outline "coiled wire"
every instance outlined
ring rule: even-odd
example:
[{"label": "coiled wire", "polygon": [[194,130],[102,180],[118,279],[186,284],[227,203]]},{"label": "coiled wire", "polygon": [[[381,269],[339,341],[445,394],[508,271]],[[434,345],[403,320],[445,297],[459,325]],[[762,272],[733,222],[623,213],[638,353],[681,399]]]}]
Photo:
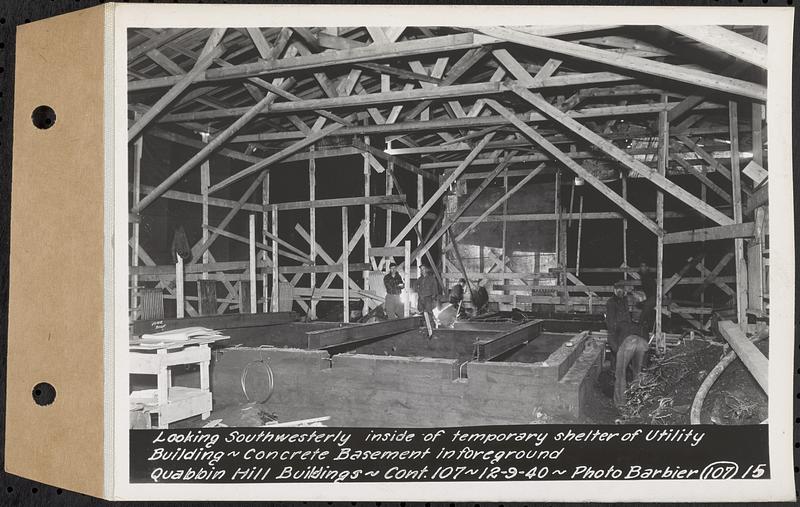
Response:
[{"label": "coiled wire", "polygon": [[[249,362],[243,369],[241,376],[241,388],[245,397],[248,402],[255,402],[261,404],[265,403],[270,399],[274,392],[274,373],[268,363],[264,359],[262,354],[260,359]],[[255,399],[251,398],[247,391],[246,382],[249,373],[252,367],[261,367],[265,370],[267,379],[267,387],[265,396],[260,399]]]}]

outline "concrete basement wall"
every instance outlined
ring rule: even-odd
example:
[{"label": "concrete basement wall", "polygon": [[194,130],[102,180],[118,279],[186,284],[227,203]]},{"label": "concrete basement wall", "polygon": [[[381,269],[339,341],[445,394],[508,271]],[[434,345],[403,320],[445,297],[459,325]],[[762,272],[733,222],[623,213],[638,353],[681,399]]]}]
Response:
[{"label": "concrete basement wall", "polygon": [[[242,347],[225,349],[215,354],[212,370],[212,387],[216,409],[245,402],[240,385],[242,369],[251,361],[263,359],[268,362],[275,375],[275,393],[262,409],[276,414],[281,421],[331,415],[330,425],[338,426],[428,426],[500,424],[524,424],[533,421],[537,412],[564,414],[576,418],[580,416],[582,401],[599,368],[599,348],[583,339],[565,361],[573,361],[562,379],[559,375],[560,362],[551,366],[538,363],[468,363],[469,379],[459,378],[460,360],[454,359],[383,356],[359,354],[339,354],[330,358],[326,352],[295,349],[251,348]],[[261,372],[255,369],[251,379],[253,391],[257,388]]]}]

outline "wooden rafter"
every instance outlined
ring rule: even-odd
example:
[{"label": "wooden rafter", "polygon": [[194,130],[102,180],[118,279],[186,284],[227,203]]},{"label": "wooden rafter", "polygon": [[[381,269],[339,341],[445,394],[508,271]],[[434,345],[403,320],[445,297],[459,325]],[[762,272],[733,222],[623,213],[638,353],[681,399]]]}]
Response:
[{"label": "wooden rafter", "polygon": [[553,38],[538,36],[503,27],[475,27],[478,31],[501,40],[507,41],[609,65],[629,70],[653,75],[662,78],[680,81],[762,101],[766,100],[766,87],[755,83],[713,74],[706,72],[638,57],[625,55]]},{"label": "wooden rafter", "polygon": [[[269,94],[263,99],[253,106],[231,125],[226,129],[220,133],[193,157],[174,172],[163,182],[139,202],[134,211],[139,212],[154,201],[157,197],[170,188],[174,183],[178,181],[187,173],[201,163],[234,134],[245,125],[263,109],[276,99],[276,94]],[[291,86],[295,81],[291,78],[284,80],[281,86],[286,87]]]},{"label": "wooden rafter", "polygon": [[[260,62],[236,65],[227,68],[213,69],[203,72],[197,82],[291,73],[296,71],[318,69],[331,66],[351,64],[448,51],[455,51],[474,48],[480,45],[474,42],[473,34],[469,33],[457,34],[416,40],[402,41],[391,44],[370,45],[364,47],[335,51],[329,51],[296,58],[286,58],[272,62]],[[136,91],[173,86],[182,76],[156,78],[136,81],[129,83],[129,91]]]},{"label": "wooden rafter", "polygon": [[661,235],[664,231],[640,211],[630,204],[591,173],[575,162],[532,128],[517,118],[512,112],[493,100],[487,100],[487,104],[510,121],[524,134],[557,160],[569,168],[626,212],[636,219],[656,235]]},{"label": "wooden rafter", "polygon": [[767,45],[723,27],[711,25],[697,25],[687,24],[685,25],[663,25],[668,29],[702,43],[708,46],[765,69],[767,68]]},{"label": "wooden rafter", "polygon": [[543,99],[540,95],[532,93],[525,89],[515,88],[515,92],[542,112],[551,117],[567,128],[601,149],[610,156],[642,176],[647,178],[663,190],[719,224],[726,225],[733,223],[730,217],[725,215],[657,172],[652,170],[640,162],[636,160],[619,148],[562,112]]}]

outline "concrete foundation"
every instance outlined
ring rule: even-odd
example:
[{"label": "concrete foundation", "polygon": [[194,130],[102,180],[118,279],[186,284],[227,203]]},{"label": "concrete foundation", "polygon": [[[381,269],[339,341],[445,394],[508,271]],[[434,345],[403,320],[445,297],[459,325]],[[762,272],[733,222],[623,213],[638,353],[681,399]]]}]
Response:
[{"label": "concrete foundation", "polygon": [[[271,326],[263,332],[259,347],[253,337],[241,338],[247,344],[232,344],[213,353],[211,381],[215,410],[247,403],[241,388],[243,370],[248,367],[246,387],[252,399],[262,397],[266,389],[266,371],[260,361],[267,363],[274,373],[274,394],[265,404],[256,406],[284,421],[330,415],[330,426],[422,426],[508,424],[525,424],[535,421],[537,413],[556,414],[561,418],[579,420],[587,391],[599,373],[600,347],[588,333],[577,334],[542,333],[538,338],[503,358],[488,362],[479,362],[472,359],[472,346],[476,339],[490,337],[512,328],[513,324],[465,326],[460,329],[438,330],[430,340],[424,330],[407,332],[353,347],[350,351],[331,355],[328,351],[302,348],[304,330],[319,330],[319,324],[295,324]],[[176,386],[188,380],[183,374],[175,377]]]}]

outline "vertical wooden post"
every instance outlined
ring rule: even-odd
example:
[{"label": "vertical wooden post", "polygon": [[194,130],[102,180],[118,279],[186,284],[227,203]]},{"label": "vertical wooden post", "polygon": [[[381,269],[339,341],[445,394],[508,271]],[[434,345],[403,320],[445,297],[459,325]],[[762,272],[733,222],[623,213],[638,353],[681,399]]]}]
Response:
[{"label": "vertical wooden post", "polygon": [[343,320],[346,324],[350,322],[350,307],[349,303],[350,289],[349,284],[350,280],[349,267],[349,239],[348,208],[344,205],[341,209],[342,221],[342,233],[343,251],[342,256],[343,282]]},{"label": "vertical wooden post", "polygon": [[[627,246],[627,238],[628,226],[627,215],[623,214],[622,225],[622,255],[623,259],[622,265],[627,268],[628,267]],[[622,192],[622,198],[627,201],[628,190],[627,181],[627,176],[623,174],[621,178]],[[628,272],[623,270],[623,279],[627,280],[628,276]]]},{"label": "vertical wooden post", "polygon": [[[209,222],[209,200],[208,189],[210,185],[210,165],[209,158],[201,164],[200,179],[200,187],[202,198],[202,244],[206,243],[209,237],[209,232],[208,228]],[[210,253],[208,249],[203,252],[202,259],[203,265],[210,263]],[[209,133],[201,133],[201,138],[204,143],[208,143]],[[208,279],[208,272],[204,266],[201,278],[205,280]]]},{"label": "vertical wooden post", "polygon": [[[269,212],[267,208],[270,201],[270,173],[267,173],[262,183],[262,202],[263,206],[262,221],[262,243],[267,244],[267,238],[266,234],[269,229]],[[269,312],[269,272],[265,269],[262,276],[263,294],[263,313]],[[267,265],[268,255],[266,250],[263,250],[262,253],[264,264]]]},{"label": "vertical wooden post", "polygon": [[[424,192],[424,179],[421,175],[417,175],[417,210],[421,209],[425,205]],[[424,219],[418,222],[417,226],[417,230],[418,238],[423,238],[423,225]],[[416,260],[417,265],[421,264],[421,256],[418,256]]]},{"label": "vertical wooden post", "polygon": [[[765,277],[763,252],[765,211],[763,206],[758,206],[754,212],[755,233],[753,239],[748,242],[748,253],[747,257],[748,263],[748,307],[760,311],[764,310],[763,298],[764,294],[764,281]],[[753,161],[763,167],[763,147],[762,116],[763,108],[762,104],[752,103],[752,145]]]},{"label": "vertical wooden post", "polygon": [[[316,235],[316,209],[312,206],[309,210],[310,218],[310,254],[312,261],[312,266],[316,265],[317,250]],[[314,298],[314,293],[317,286],[317,277],[315,272],[310,273],[310,285],[312,297],[309,303],[309,320],[316,320],[317,316],[316,312],[318,300]],[[309,200],[312,201],[316,200],[316,169],[315,158],[312,156],[309,160]],[[310,149],[313,156],[313,145]]]},{"label": "vertical wooden post", "polygon": [[[143,136],[140,136],[134,143],[133,178],[133,188],[132,205],[131,209],[136,209],[140,199],[141,185],[141,166],[143,151]],[[132,225],[132,247],[131,264],[134,268],[139,266],[140,216],[137,216],[137,220]],[[134,274],[131,278],[131,309],[134,310],[139,307],[138,286],[138,272],[134,270]],[[136,113],[134,117],[137,121],[140,113]],[[132,318],[137,319],[139,314],[134,314]]]},{"label": "vertical wooden post", "polygon": [[[506,264],[507,248],[506,250],[507,238],[507,225],[508,203],[508,199],[503,201],[503,218],[501,236],[501,252],[502,272],[505,273],[507,268]],[[506,167],[503,178],[503,188],[504,195],[508,193],[508,168]],[[503,281],[504,286],[509,284],[509,280],[505,279]],[[508,291],[503,290],[503,295],[508,294]]]},{"label": "vertical wooden post", "polygon": [[[363,252],[364,263],[371,264],[372,262],[368,252],[371,245],[371,206],[368,204],[364,204],[364,219],[365,223],[364,234],[364,247]],[[364,183],[364,196],[369,197],[371,193],[371,171],[367,154],[365,154],[363,167]],[[369,280],[370,270],[366,270],[362,272],[363,278],[363,286],[365,291],[369,291],[370,287]],[[369,300],[365,297],[363,300],[363,314],[366,315],[369,310]],[[370,141],[369,137],[364,137],[365,144],[369,145]]]},{"label": "vertical wooden post", "polygon": [[405,286],[403,290],[404,300],[404,317],[410,317],[410,293],[409,289],[410,285],[411,267],[410,263],[411,257],[411,240],[405,240],[404,245],[404,284]]},{"label": "vertical wooden post", "polygon": [[555,190],[555,194],[553,197],[553,212],[559,217],[556,221],[556,233],[555,242],[556,262],[557,264],[560,257],[558,251],[560,241],[559,241],[561,230],[561,169],[556,169]]},{"label": "vertical wooden post", "polygon": [[[738,130],[738,110],[736,101],[729,101],[729,118],[731,163],[733,218],[736,223],[742,223],[741,175]],[[744,257],[744,240],[737,237],[734,241],[736,276],[736,295],[737,321],[743,331],[746,331],[748,298],[747,289],[747,269]]]},{"label": "vertical wooden post", "polygon": [[[389,196],[392,194],[393,184],[393,180],[392,176],[394,169],[394,163],[390,160],[387,164],[385,175],[385,195]],[[393,238],[392,230],[392,213],[391,209],[387,208],[386,213],[386,240],[385,244],[388,246]]]},{"label": "vertical wooden post", "polygon": [[272,279],[271,310],[273,312],[279,312],[279,271],[278,244],[277,240],[278,236],[278,211],[277,207],[273,207],[272,210],[271,224],[273,240],[272,241]]},{"label": "vertical wooden post", "polygon": [[583,203],[584,199],[582,194],[579,199],[579,207],[578,230],[577,242],[576,259],[576,276],[580,276],[580,266],[581,250],[582,228],[582,223]]},{"label": "vertical wooden post", "polygon": [[176,318],[183,318],[185,309],[184,304],[184,273],[183,258],[179,255],[177,255],[177,259],[175,267],[176,271],[176,289],[175,293],[176,301]]},{"label": "vertical wooden post", "polygon": [[[441,269],[443,285],[443,290],[448,290],[449,286],[447,275],[448,269],[448,245],[451,234],[443,234],[440,240],[441,264],[442,264]],[[439,183],[442,184],[446,177],[443,173],[440,177]],[[421,264],[419,259],[417,265],[418,271]],[[447,213],[447,207],[443,212]],[[457,248],[456,244],[453,248]],[[408,280],[405,284],[409,284]],[[445,206],[447,206],[446,201]]]},{"label": "vertical wooden post", "polygon": [[[666,353],[666,343],[662,328],[663,276],[663,252],[664,248],[663,235],[659,233],[657,240],[656,307],[655,336],[656,350],[659,355]],[[660,175],[666,175],[669,153],[669,127],[667,110],[659,113],[658,122],[659,134],[658,159],[657,168]],[[663,192],[657,190],[656,215],[656,222],[660,228],[664,229],[664,197]],[[668,99],[666,95],[662,95],[661,100],[666,105]]]},{"label": "vertical wooden post", "polygon": [[[707,188],[704,183],[700,182],[699,184],[700,188],[700,194],[702,202],[707,202]],[[705,302],[705,287],[701,285],[700,292],[700,302],[704,304]],[[706,263],[706,259],[704,255],[701,260],[702,266],[705,267]],[[705,216],[702,221],[705,222]]]},{"label": "vertical wooden post", "polygon": [[[556,171],[556,202],[557,226],[556,230],[557,234],[556,243],[556,260],[557,264],[560,269],[558,283],[560,286],[565,287],[566,283],[567,255],[567,233],[565,221],[563,217],[563,205],[561,201],[560,191],[562,184],[562,174],[560,169]],[[566,298],[567,294],[562,289],[562,302],[566,302]]]},{"label": "vertical wooden post", "polygon": [[256,276],[257,271],[256,258],[256,224],[255,220],[256,216],[253,214],[249,214],[249,262],[248,267],[250,286],[250,313],[257,313],[257,280]]}]

